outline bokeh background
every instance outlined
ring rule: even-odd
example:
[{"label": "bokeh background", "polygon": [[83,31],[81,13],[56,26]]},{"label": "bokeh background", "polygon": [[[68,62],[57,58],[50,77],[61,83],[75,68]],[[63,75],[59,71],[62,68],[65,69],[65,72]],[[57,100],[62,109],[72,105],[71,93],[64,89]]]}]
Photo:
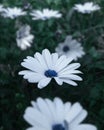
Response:
[{"label": "bokeh background", "polygon": [[[97,11],[90,14],[82,14],[71,10],[74,4],[87,2],[89,0],[0,0],[0,4],[2,4],[6,7],[19,7],[23,8],[29,3],[28,9],[24,9],[29,12],[32,9],[38,9],[49,8],[53,9],[58,10],[63,14],[63,17],[59,19],[52,19],[45,21],[37,20],[39,21],[33,21],[29,15],[21,17],[16,20],[12,20],[8,18],[4,18],[0,16],[0,117],[1,115],[0,122],[0,130],[25,130],[29,125],[24,121],[23,116],[25,108],[30,105],[30,101],[34,100],[38,97],[48,98],[52,99],[55,97],[60,97],[63,101],[80,102],[84,108],[89,112],[88,116],[85,121],[85,122],[93,124],[97,126],[98,130],[104,130],[104,0],[90,0],[100,5],[101,9],[100,11]],[[64,86],[59,86],[53,81],[48,86],[41,90],[37,88],[37,84],[31,84],[24,80],[23,77],[18,75],[18,72],[23,69],[20,64],[26,56],[33,56],[36,51],[41,52],[44,48],[48,48],[52,52],[54,52],[56,47],[59,43],[64,41],[67,35],[71,35],[79,41],[81,42],[87,55],[77,61],[81,63],[80,70],[84,73],[80,76],[83,77],[83,81],[78,83],[78,87],[74,87],[67,84],[62,85]],[[24,51],[20,50],[17,46],[16,41],[16,33],[17,29],[16,27],[17,21],[21,22],[23,24],[29,24],[31,27],[31,32],[35,37],[32,47]]]}]

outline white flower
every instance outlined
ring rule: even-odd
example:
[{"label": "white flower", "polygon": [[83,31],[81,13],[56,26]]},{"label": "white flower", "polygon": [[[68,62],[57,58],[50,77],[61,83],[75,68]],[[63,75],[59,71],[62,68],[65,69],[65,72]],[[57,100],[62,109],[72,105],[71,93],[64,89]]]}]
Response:
[{"label": "white flower", "polygon": [[72,58],[67,58],[64,55],[60,57],[59,58],[57,53],[52,53],[51,55],[48,49],[44,49],[42,52],[42,56],[39,52],[35,53],[34,57],[27,56],[27,59],[23,59],[25,60],[21,63],[21,65],[30,70],[26,70],[19,72],[20,75],[24,75],[24,79],[29,79],[27,80],[31,83],[38,83],[38,88],[40,88],[40,89],[48,85],[52,78],[54,78],[56,82],[60,85],[64,84],[62,83],[64,82],[74,86],[78,85],[72,80],[82,81],[81,80],[83,79],[75,74],[81,73],[80,71],[76,70],[76,69],[80,67],[80,65],[79,63],[75,63],[69,64],[72,60]]},{"label": "white flower", "polygon": [[59,18],[63,15],[57,11],[55,11],[51,9],[52,10],[48,9],[43,9],[43,11],[38,10],[34,10],[29,14],[34,17],[31,19],[36,20],[42,19],[40,20],[46,20],[54,17],[55,18]]},{"label": "white flower", "polygon": [[63,54],[67,56],[68,57],[73,57],[74,60],[78,60],[77,59],[82,57],[85,53],[83,50],[83,48],[79,42],[75,40],[72,39],[72,36],[67,36],[65,42],[64,43],[60,43],[56,48],[56,50],[55,48],[56,52],[60,55],[64,55]]},{"label": "white flower", "polygon": [[99,5],[95,4],[92,2],[86,2],[86,3],[82,5],[83,4],[75,4],[75,5],[74,9],[78,11],[78,12],[85,13],[90,13],[94,11],[100,10],[100,9]]},{"label": "white flower", "polygon": [[92,124],[80,123],[86,118],[87,114],[87,111],[83,109],[83,107],[78,102],[73,104],[73,105],[69,102],[63,103],[61,99],[59,98],[54,98],[54,100],[52,101],[48,99],[46,99],[38,98],[36,102],[32,101],[32,107],[27,107],[26,111],[25,109],[24,119],[33,127],[31,127],[26,130],[97,130],[97,128],[93,125]]},{"label": "white flower", "polygon": [[17,46],[21,48],[21,50],[25,50],[29,47],[31,47],[31,43],[33,42],[34,37],[31,33],[30,35],[30,31],[31,29],[29,25],[25,25],[21,27],[20,28],[17,32],[16,35],[17,33],[17,39],[16,37],[17,45]]},{"label": "white flower", "polygon": [[15,7],[13,8],[9,8],[9,7],[5,9],[2,15],[3,16],[6,18],[7,17],[11,18],[12,19],[16,18],[20,16],[26,15],[26,11],[24,11],[20,8]]}]

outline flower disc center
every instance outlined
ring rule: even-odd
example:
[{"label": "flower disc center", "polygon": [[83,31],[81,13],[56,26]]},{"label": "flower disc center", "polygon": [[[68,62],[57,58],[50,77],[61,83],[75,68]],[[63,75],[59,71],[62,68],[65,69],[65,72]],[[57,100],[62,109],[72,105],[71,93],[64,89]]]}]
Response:
[{"label": "flower disc center", "polygon": [[67,45],[63,47],[63,51],[66,52],[68,52],[70,50],[69,45],[68,47]]},{"label": "flower disc center", "polygon": [[47,20],[49,18],[47,16],[43,16],[43,20]]},{"label": "flower disc center", "polygon": [[46,77],[57,77],[57,72],[53,70],[49,70],[51,69],[48,70],[44,72],[46,73],[44,73]]},{"label": "flower disc center", "polygon": [[62,124],[55,124],[57,125],[53,125],[52,130],[65,130],[65,129]]}]

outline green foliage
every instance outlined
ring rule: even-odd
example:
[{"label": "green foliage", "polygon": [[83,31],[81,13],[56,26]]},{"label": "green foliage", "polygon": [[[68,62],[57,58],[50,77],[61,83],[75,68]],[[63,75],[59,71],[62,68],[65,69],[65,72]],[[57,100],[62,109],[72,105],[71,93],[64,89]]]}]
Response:
[{"label": "green foliage", "polygon": [[[87,1],[85,0],[29,0],[30,4],[33,9],[50,8],[62,11],[63,17],[59,19],[52,19],[45,21],[32,21],[31,16],[20,18],[19,17],[19,21],[23,24],[28,24],[32,27],[32,32],[35,36],[34,42],[31,48],[27,49],[26,51],[22,51],[17,47],[16,42],[16,30],[17,30],[15,26],[16,20],[6,19],[0,16],[0,106],[1,104],[0,111],[1,117],[0,126],[0,130],[24,130],[28,127],[23,118],[23,114],[25,109],[30,103],[31,100],[35,100],[39,96],[52,99],[56,96],[61,98],[65,101],[77,102],[78,100],[82,104],[84,108],[88,110],[89,115],[86,121],[91,123],[97,126],[99,130],[103,130],[104,126],[104,48],[99,47],[99,39],[104,33],[104,0],[91,0],[97,3],[101,6],[101,10],[92,14],[82,14],[75,12],[71,10],[75,3],[83,3]],[[86,54],[83,58],[78,61],[82,65],[80,69],[83,73],[82,78],[83,76],[83,82],[79,82],[78,87],[74,87],[67,84],[65,84],[62,86],[58,86],[54,81],[45,88],[41,90],[37,88],[37,84],[31,84],[18,75],[18,72],[22,69],[20,65],[21,61],[27,56],[32,56],[37,51],[41,52],[44,48],[48,48],[51,52],[55,52],[55,48],[60,42],[64,41],[65,37],[70,34],[77,39],[81,41],[84,48]],[[6,7],[10,6],[11,7],[17,6],[18,7],[24,7],[24,0],[2,0],[1,3]]]}]

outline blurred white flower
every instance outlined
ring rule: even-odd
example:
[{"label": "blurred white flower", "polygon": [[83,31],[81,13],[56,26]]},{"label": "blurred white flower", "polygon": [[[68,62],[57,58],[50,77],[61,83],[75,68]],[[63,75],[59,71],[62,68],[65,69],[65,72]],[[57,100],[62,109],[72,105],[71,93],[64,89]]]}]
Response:
[{"label": "blurred white flower", "polygon": [[0,4],[0,13],[4,11],[3,5]]},{"label": "blurred white flower", "polygon": [[38,10],[34,10],[29,14],[34,17],[31,19],[36,20],[42,19],[40,20],[46,20],[52,18],[59,18],[63,15],[60,13],[58,12],[60,11],[56,11],[51,9],[52,10],[48,9],[43,9],[43,11]]},{"label": "blurred white flower", "polygon": [[78,41],[72,39],[72,36],[67,36],[65,42],[64,43],[60,43],[56,48],[57,49],[55,49],[58,54],[61,55],[65,55],[70,58],[71,56],[74,60],[78,60],[77,59],[82,57],[85,53],[82,46],[81,45]]},{"label": "blurred white flower", "polygon": [[7,7],[9,8],[4,9],[4,11],[2,15],[3,16],[6,18],[11,18],[12,19],[16,18],[20,16],[23,16],[27,14],[25,10],[24,12],[21,8],[13,7],[15,8],[11,8]]},{"label": "blurred white flower", "polygon": [[74,9],[81,13],[90,13],[94,11],[100,10],[100,9],[99,5],[95,4],[92,2],[87,2],[83,4],[75,4],[75,5]]},{"label": "blurred white flower", "polygon": [[87,111],[83,109],[83,107],[78,102],[73,104],[73,105],[69,102],[63,103],[63,101],[59,98],[54,98],[54,100],[52,101],[48,99],[46,99],[38,98],[36,102],[33,101],[31,102],[32,106],[27,108],[25,111],[24,116],[23,115],[24,119],[33,127],[31,127],[26,130],[97,130],[97,128],[93,125],[92,124],[80,123],[86,118],[87,114]]},{"label": "blurred white flower", "polygon": [[60,57],[59,58],[57,53],[53,53],[51,54],[48,49],[44,49],[41,54],[37,52],[38,53],[35,53],[34,57],[27,56],[27,59],[23,59],[25,60],[21,63],[21,65],[30,70],[26,70],[19,72],[19,75],[24,75],[24,79],[28,79],[28,82],[33,83],[38,83],[38,88],[40,88],[40,89],[48,85],[52,78],[54,78],[56,82],[60,85],[64,84],[62,83],[64,82],[74,86],[77,86],[77,82],[76,84],[73,80],[80,81],[83,79],[75,74],[81,73],[80,71],[76,70],[76,69],[80,67],[80,64],[78,63],[74,63],[70,64],[73,59],[74,58],[67,58],[64,55]]},{"label": "blurred white flower", "polygon": [[35,37],[31,34],[30,33],[31,27],[29,25],[25,25],[21,27],[20,28],[16,33],[17,37],[16,39],[17,43],[17,46],[21,48],[21,50],[26,50],[29,46],[30,48],[34,38]]}]

